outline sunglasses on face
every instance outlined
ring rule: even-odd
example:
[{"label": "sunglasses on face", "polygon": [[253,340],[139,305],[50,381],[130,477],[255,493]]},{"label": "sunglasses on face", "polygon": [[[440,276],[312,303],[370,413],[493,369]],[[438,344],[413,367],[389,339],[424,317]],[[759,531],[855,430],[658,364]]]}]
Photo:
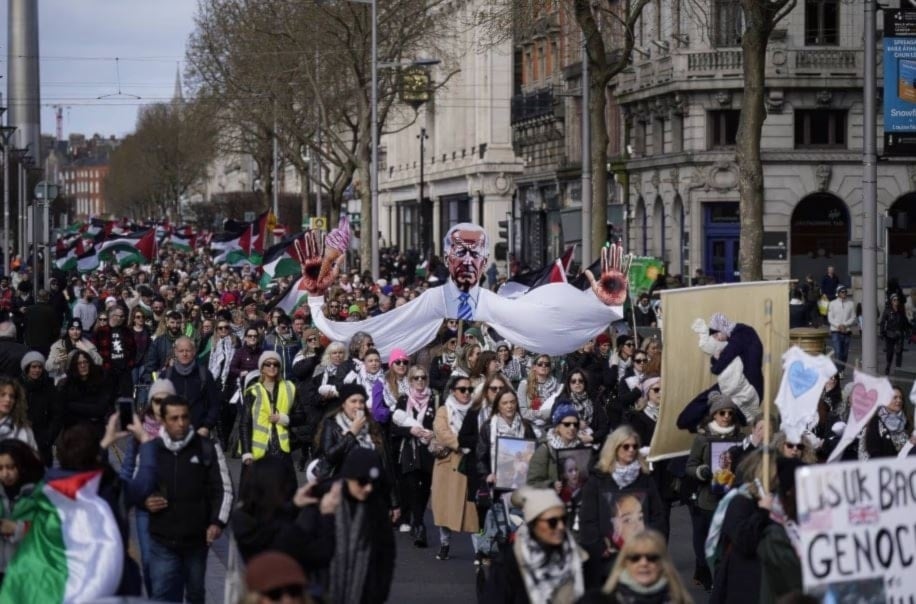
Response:
[{"label": "sunglasses on face", "polygon": [[416,375],[418,376],[414,376],[411,378],[415,381],[424,381],[428,379],[427,376],[423,375]]},{"label": "sunglasses on face", "polygon": [[394,365],[403,366],[408,364],[408,361],[406,360],[399,360],[391,362]]},{"label": "sunglasses on face", "polygon": [[565,518],[561,516],[557,516],[559,517],[542,518],[538,520],[545,523],[551,529],[557,529],[561,523],[565,528]]},{"label": "sunglasses on face", "polygon": [[626,560],[631,563],[635,563],[639,562],[644,559],[651,563],[657,563],[660,559],[660,555],[653,553],[634,553],[627,556]]},{"label": "sunglasses on face", "polygon": [[805,445],[803,444],[795,444],[786,442],[785,445],[787,448],[799,451],[804,451],[805,449]]},{"label": "sunglasses on face", "polygon": [[271,601],[280,601],[285,596],[292,598],[301,598],[304,592],[304,588],[302,586],[295,585],[285,586],[272,589],[261,593]]},{"label": "sunglasses on face", "polygon": [[536,365],[538,367],[547,367],[547,368],[551,367],[551,363],[547,362],[537,362]]},{"label": "sunglasses on face", "polygon": [[624,450],[626,451],[635,450],[638,448],[636,444],[628,443],[623,443],[625,444],[621,444],[619,448]]},{"label": "sunglasses on face", "polygon": [[262,367],[267,368],[279,368],[279,363],[273,362],[265,362],[262,366]]},{"label": "sunglasses on face", "polygon": [[258,334],[246,334],[245,338],[257,338],[258,336]]},{"label": "sunglasses on face", "polygon": [[226,325],[219,325],[218,324],[217,329],[222,330],[228,330],[230,326]]},{"label": "sunglasses on face", "polygon": [[651,392],[658,393],[662,390],[661,389],[660,387],[654,387],[650,389]]},{"label": "sunglasses on face", "polygon": [[154,397],[150,399],[150,403],[161,404],[164,402],[166,397]]},{"label": "sunglasses on face", "polygon": [[362,477],[355,480],[357,481],[357,482],[360,487],[365,487],[370,484],[372,483],[372,478],[368,477]]},{"label": "sunglasses on face", "polygon": [[639,359],[634,359],[634,364],[643,364],[647,362],[647,359],[645,358],[637,358]]},{"label": "sunglasses on face", "polygon": [[585,383],[583,379],[579,378],[573,378],[571,379],[570,380],[570,384],[583,384]]},{"label": "sunglasses on face", "polygon": [[504,386],[500,386],[490,385],[492,386],[488,386],[488,391],[491,392],[496,393],[504,389]]},{"label": "sunglasses on face", "polygon": [[561,426],[568,428],[578,428],[579,425],[577,421],[569,421],[567,422],[561,422]]},{"label": "sunglasses on face", "polygon": [[461,386],[463,387],[456,387],[455,386],[454,391],[459,392],[464,394],[468,393],[472,391],[472,387],[467,387]]},{"label": "sunglasses on face", "polygon": [[732,410],[728,409],[723,409],[725,410],[718,410],[716,414],[720,416],[726,417],[730,417],[733,416],[734,412]]},{"label": "sunglasses on face", "polygon": [[320,339],[316,336],[311,336],[305,339],[308,341],[317,341]]},{"label": "sunglasses on face", "polygon": [[634,347],[634,342],[630,341],[631,342],[626,342],[624,343],[624,347]]}]

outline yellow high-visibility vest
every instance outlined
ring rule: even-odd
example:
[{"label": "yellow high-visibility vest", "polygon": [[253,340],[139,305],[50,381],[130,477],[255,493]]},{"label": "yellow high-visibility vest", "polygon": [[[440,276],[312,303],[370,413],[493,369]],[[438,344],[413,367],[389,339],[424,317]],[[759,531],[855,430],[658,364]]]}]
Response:
[{"label": "yellow high-visibility vest", "polygon": [[[269,417],[272,412],[269,401],[269,394],[264,386],[260,382],[256,383],[249,387],[248,392],[253,393],[255,397],[252,406],[253,431],[252,436],[252,455],[255,460],[262,458],[267,452],[272,426],[276,427],[278,437],[281,450],[285,453],[290,453],[289,433],[288,428],[280,423],[271,424]],[[295,387],[288,381],[284,380],[279,383],[276,406],[276,412],[289,416],[290,409],[295,396]]]}]

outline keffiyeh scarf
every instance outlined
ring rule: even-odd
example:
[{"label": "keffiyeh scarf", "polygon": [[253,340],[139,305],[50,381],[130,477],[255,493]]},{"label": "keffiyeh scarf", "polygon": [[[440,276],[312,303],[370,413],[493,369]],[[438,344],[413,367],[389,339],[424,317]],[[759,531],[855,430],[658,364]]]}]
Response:
[{"label": "keffiyeh scarf", "polygon": [[879,433],[886,435],[892,442],[898,452],[908,440],[908,435],[905,430],[906,424],[906,418],[903,411],[894,412],[890,411],[885,407],[879,405],[878,414],[880,419],[879,426]]},{"label": "keffiyeh scarf", "polygon": [[581,442],[578,436],[572,441],[568,443],[566,442],[556,434],[555,429],[551,428],[548,432],[546,439],[548,445],[555,450],[573,448],[581,446]]},{"label": "keffiyeh scarf", "polygon": [[585,590],[581,556],[575,543],[568,532],[562,546],[554,548],[545,548],[531,535],[527,524],[522,524],[516,532],[515,543],[513,547],[529,600],[541,603],[553,602],[559,590],[569,584],[573,597],[569,600],[574,601],[583,595]]},{"label": "keffiyeh scarf", "polygon": [[335,550],[330,566],[329,601],[345,604],[358,604],[362,601],[365,580],[368,573],[371,548],[367,510],[369,504],[352,500],[344,495],[335,514]]},{"label": "keffiyeh scarf", "polygon": [[446,401],[447,414],[448,413],[449,426],[453,433],[457,436],[459,433],[465,417],[471,406],[471,402],[464,404],[459,403],[452,395]]},{"label": "keffiyeh scarf", "polygon": [[624,489],[635,481],[639,476],[641,469],[638,459],[626,465],[615,464],[615,468],[612,474],[612,477],[620,489]]},{"label": "keffiyeh scarf", "polygon": [[[357,442],[360,447],[368,449],[375,449],[375,444],[372,440],[369,430],[369,424],[367,420],[362,429],[356,437]],[[335,420],[338,426],[343,431],[344,435],[350,431],[352,424],[352,420],[349,419],[343,411],[339,411],[335,416]]]},{"label": "keffiyeh scarf", "polygon": [[588,396],[587,392],[578,393],[570,392],[570,399],[577,411],[579,419],[585,422],[586,425],[591,426],[594,414],[594,407]]},{"label": "keffiyeh scarf", "polygon": [[660,411],[660,407],[651,403],[647,403],[647,404],[643,411],[645,415],[649,417],[652,421],[657,423]]}]

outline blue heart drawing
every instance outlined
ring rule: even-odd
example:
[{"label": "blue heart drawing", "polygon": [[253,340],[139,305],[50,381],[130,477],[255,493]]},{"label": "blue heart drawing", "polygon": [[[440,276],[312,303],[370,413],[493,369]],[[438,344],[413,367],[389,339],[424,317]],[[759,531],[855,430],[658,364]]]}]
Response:
[{"label": "blue heart drawing", "polygon": [[816,383],[818,379],[818,374],[816,370],[807,368],[801,361],[795,361],[789,366],[788,377],[789,385],[793,396],[797,398],[811,389]]}]

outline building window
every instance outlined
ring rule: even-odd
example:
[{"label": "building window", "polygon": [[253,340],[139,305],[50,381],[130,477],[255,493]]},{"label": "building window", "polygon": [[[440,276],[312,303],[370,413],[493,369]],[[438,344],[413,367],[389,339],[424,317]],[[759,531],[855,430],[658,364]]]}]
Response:
[{"label": "building window", "polygon": [[740,110],[714,110],[707,113],[707,126],[708,148],[713,149],[734,146],[736,143],[736,139],[740,114]]},{"label": "building window", "polygon": [[805,45],[839,45],[839,0],[805,0]]},{"label": "building window", "polygon": [[740,4],[740,0],[714,0],[710,35],[713,46],[719,47],[740,46],[743,29],[743,14]]},{"label": "building window", "polygon": [[653,147],[652,154],[657,155],[663,154],[666,152],[665,145],[665,120],[662,118],[657,118],[653,120]]},{"label": "building window", "polygon": [[835,147],[846,148],[846,120],[847,112],[843,110],[795,110],[795,148],[822,147]]}]

